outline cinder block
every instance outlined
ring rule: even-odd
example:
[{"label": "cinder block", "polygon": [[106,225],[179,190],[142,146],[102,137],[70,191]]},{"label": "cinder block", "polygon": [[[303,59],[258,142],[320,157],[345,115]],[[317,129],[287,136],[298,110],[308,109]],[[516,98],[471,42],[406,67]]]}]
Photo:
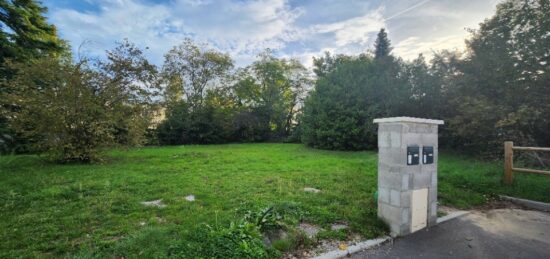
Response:
[{"label": "cinder block", "polygon": [[382,203],[379,204],[380,208],[379,215],[388,222],[392,223],[401,224],[402,210],[401,208],[396,207]]},{"label": "cinder block", "polygon": [[438,146],[438,135],[433,133],[429,133],[425,134],[421,134],[421,143],[425,146],[432,146],[435,148],[439,147]]},{"label": "cinder block", "polygon": [[429,215],[432,216],[437,216],[437,202],[432,202],[431,204],[430,211]]},{"label": "cinder block", "polygon": [[402,143],[402,134],[399,132],[392,132],[394,131],[390,132],[391,145],[390,146],[394,148],[400,148]]},{"label": "cinder block", "polygon": [[379,174],[378,179],[378,184],[379,188],[381,187],[400,191],[408,189],[410,180],[404,178],[409,178],[409,176],[398,173],[393,173],[387,172],[385,173]]},{"label": "cinder block", "polygon": [[406,148],[407,146],[414,145],[422,146],[422,134],[414,133],[407,133],[409,134],[404,134],[402,138],[402,148]]},{"label": "cinder block", "polygon": [[403,124],[401,123],[386,123],[382,124],[379,124],[379,132],[383,131],[384,132],[393,132],[402,133],[403,129]]},{"label": "cinder block", "polygon": [[408,224],[406,225],[410,224],[410,220],[411,216],[410,209],[408,208],[404,208],[402,211],[402,224]]},{"label": "cinder block", "polygon": [[408,190],[409,188],[409,184],[410,178],[409,174],[403,174],[402,177],[402,183],[401,190]]},{"label": "cinder block", "polygon": [[429,188],[428,199],[429,202],[436,202],[437,200],[437,192],[438,194],[437,188]]},{"label": "cinder block", "polygon": [[383,131],[378,133],[378,147],[381,148],[386,148],[391,146],[390,143],[390,133],[388,132]]},{"label": "cinder block", "polygon": [[429,216],[428,219],[428,226],[431,227],[437,225],[437,216]]},{"label": "cinder block", "polygon": [[411,204],[411,191],[407,191],[409,190],[405,191],[402,191],[401,194],[401,207],[405,209],[406,207],[406,209],[410,208]]},{"label": "cinder block", "polygon": [[[434,162],[433,164],[423,164],[421,167],[421,171],[425,173],[432,173],[437,171],[437,166]],[[435,159],[434,161],[436,161]]]},{"label": "cinder block", "polygon": [[437,188],[438,179],[437,174],[437,172],[435,172],[431,174],[431,188]]},{"label": "cinder block", "polygon": [[407,126],[409,126],[405,129],[408,129],[404,132],[411,133],[432,133],[432,129],[431,125],[420,123],[408,123]]},{"label": "cinder block", "polygon": [[423,165],[419,164],[421,165],[417,165],[407,166],[404,168],[406,173],[409,174],[413,175],[419,173],[421,173],[423,168]]},{"label": "cinder block", "polygon": [[378,166],[379,173],[380,172],[391,173],[395,173],[399,174],[403,172],[404,165],[399,165],[388,163],[382,162],[384,161],[379,161]]},{"label": "cinder block", "polygon": [[400,228],[400,234],[401,236],[410,234],[411,232],[411,227],[410,223],[406,223],[408,224],[402,224]]},{"label": "cinder block", "polygon": [[385,147],[387,148],[379,148],[379,162],[389,165],[406,165],[406,149],[400,148],[389,148]]},{"label": "cinder block", "polygon": [[403,235],[401,232],[401,226],[397,224],[389,224],[390,228],[390,236],[395,237]]},{"label": "cinder block", "polygon": [[390,190],[390,204],[393,206],[400,207],[401,205],[401,192],[396,190]]},{"label": "cinder block", "polygon": [[379,187],[378,190],[378,201],[390,204],[390,190],[387,188]]},{"label": "cinder block", "polygon": [[431,184],[431,174],[428,172],[423,172],[419,173],[413,174],[413,183],[412,188],[414,189],[429,188]]}]

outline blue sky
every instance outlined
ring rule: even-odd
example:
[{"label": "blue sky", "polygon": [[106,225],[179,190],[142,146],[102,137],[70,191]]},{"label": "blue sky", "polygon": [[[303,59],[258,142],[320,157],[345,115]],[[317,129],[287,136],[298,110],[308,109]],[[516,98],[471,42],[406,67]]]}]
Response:
[{"label": "blue sky", "polygon": [[477,28],[479,23],[492,15],[499,0],[322,0],[259,0],[255,1],[235,0],[44,0],[43,2],[49,9],[47,16],[58,28],[61,36],[70,42],[74,50],[86,55],[103,56],[105,50],[112,48],[117,41],[127,38],[141,47],[149,47],[145,54],[156,64],[162,64],[164,53],[188,36],[198,42],[205,43],[221,51],[230,53],[238,65],[245,65],[253,61],[258,53],[269,47],[280,57],[295,57],[310,67],[312,57],[321,55],[325,50],[334,53],[357,54],[371,49],[378,30],[383,27],[387,29],[394,48],[394,54],[410,60],[421,53],[429,57],[433,51],[444,49],[464,49],[464,40],[468,34],[466,28]]}]

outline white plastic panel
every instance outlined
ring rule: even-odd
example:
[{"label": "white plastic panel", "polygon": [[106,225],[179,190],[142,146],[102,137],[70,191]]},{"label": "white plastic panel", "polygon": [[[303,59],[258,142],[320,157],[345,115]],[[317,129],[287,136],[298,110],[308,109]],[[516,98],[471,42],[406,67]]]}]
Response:
[{"label": "white plastic panel", "polygon": [[428,206],[428,188],[423,188],[425,189],[412,190],[411,195],[411,211],[412,215],[411,224],[411,233],[419,230],[427,226]]}]

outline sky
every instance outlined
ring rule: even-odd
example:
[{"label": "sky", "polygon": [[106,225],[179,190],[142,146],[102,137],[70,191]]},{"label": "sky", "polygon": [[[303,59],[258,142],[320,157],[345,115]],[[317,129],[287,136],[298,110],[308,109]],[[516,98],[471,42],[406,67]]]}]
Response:
[{"label": "sky", "polygon": [[372,50],[376,35],[381,28],[386,28],[393,47],[393,53],[407,60],[413,59],[421,53],[429,58],[435,52],[443,49],[464,50],[464,41],[469,34],[467,28],[476,29],[483,20],[493,15],[498,0],[283,0],[53,0],[41,0],[48,9],[47,17],[58,29],[61,37],[69,41],[76,54],[89,56],[104,57],[105,50],[112,49],[118,41],[127,39],[144,49],[148,58],[157,65],[162,65],[164,54],[187,37],[218,50],[230,54],[238,66],[244,66],[254,61],[259,53],[269,47],[278,56],[284,58],[296,58],[309,68],[312,64],[312,57],[322,55],[326,50],[332,53],[353,55]]}]

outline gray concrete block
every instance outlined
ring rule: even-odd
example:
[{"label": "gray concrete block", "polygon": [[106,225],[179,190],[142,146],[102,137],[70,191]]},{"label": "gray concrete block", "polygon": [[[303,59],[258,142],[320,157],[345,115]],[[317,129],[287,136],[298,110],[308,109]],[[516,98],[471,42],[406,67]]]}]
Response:
[{"label": "gray concrete block", "polygon": [[401,205],[401,192],[396,190],[390,190],[390,204],[393,206],[400,207]]},{"label": "gray concrete block", "polygon": [[408,190],[410,185],[410,178],[409,174],[403,174],[402,177],[402,183],[401,190]]},{"label": "gray concrete block", "polygon": [[413,183],[412,188],[415,189],[429,188],[431,184],[431,174],[428,172],[423,172],[419,173],[413,174]]},{"label": "gray concrete block", "polygon": [[378,131],[381,132],[391,132],[402,133],[403,129],[403,124],[399,123],[382,123],[384,124],[379,124],[379,128]]},{"label": "gray concrete block", "polygon": [[378,187],[378,200],[385,203],[390,203],[390,190],[387,188],[382,187]]},{"label": "gray concrete block", "polygon": [[410,223],[408,224],[402,224],[400,228],[400,234],[401,236],[410,234],[411,232],[411,228]]},{"label": "gray concrete block", "polygon": [[378,185],[380,189],[380,187],[397,190],[399,191],[406,190],[409,188],[409,180],[404,178],[409,178],[409,176],[397,173],[393,173],[387,172],[385,173],[379,174],[378,179]]},{"label": "gray concrete block", "polygon": [[[421,167],[421,171],[427,173],[432,173],[437,171],[437,167],[435,163],[433,164],[423,164]],[[435,159],[434,157],[434,161],[436,161]]]},{"label": "gray concrete block", "polygon": [[421,134],[421,138],[420,142],[425,146],[432,146],[435,148],[439,147],[438,146],[438,135],[436,134],[429,133],[427,134]]},{"label": "gray concrete block", "polygon": [[379,162],[382,163],[389,165],[406,165],[406,149],[400,148],[379,148]]},{"label": "gray concrete block", "polygon": [[391,146],[391,147],[396,148],[397,148],[401,147],[402,139],[402,135],[400,133],[394,132],[390,132]]},{"label": "gray concrete block", "polygon": [[429,216],[428,219],[428,226],[431,226],[429,227],[437,225],[437,218],[438,220],[437,216]]},{"label": "gray concrete block", "polygon": [[438,192],[437,188],[429,188],[428,191],[428,201],[431,202],[436,202],[437,200],[437,196]]},{"label": "gray concrete block", "polygon": [[405,148],[412,145],[417,145],[421,147],[422,145],[422,134],[414,133],[409,133],[402,136],[402,148]]},{"label": "gray concrete block", "polygon": [[401,194],[401,207],[405,209],[409,209],[411,204],[411,191],[402,191]]},{"label": "gray concrete block", "polygon": [[379,172],[390,173],[394,173],[399,174],[403,172],[404,165],[400,165],[384,163],[383,161],[379,161],[378,166],[378,168]]},{"label": "gray concrete block", "polygon": [[419,164],[421,165],[414,165],[406,166],[404,169],[404,171],[405,173],[413,175],[414,174],[421,173],[423,168],[423,165]]},{"label": "gray concrete block", "polygon": [[429,215],[432,216],[437,216],[437,202],[433,201],[435,202],[431,202],[430,208],[430,212]]},{"label": "gray concrete block", "polygon": [[404,208],[402,211],[402,218],[401,220],[402,224],[407,225],[411,224],[410,223],[411,215],[410,209],[408,208]]},{"label": "gray concrete block", "polygon": [[378,133],[378,147],[381,148],[389,148],[392,146],[391,143],[391,132],[385,131]]},{"label": "gray concrete block", "polygon": [[430,124],[416,123],[410,123],[408,128],[407,131],[409,133],[432,133],[433,129]]},{"label": "gray concrete block", "polygon": [[391,223],[392,222],[397,224],[401,224],[402,213],[402,209],[400,208],[385,204],[381,203],[379,204],[380,208],[379,212],[382,218],[386,220]]},{"label": "gray concrete block", "polygon": [[403,235],[401,232],[401,226],[398,224],[388,224],[390,227],[390,236],[395,237]]}]

